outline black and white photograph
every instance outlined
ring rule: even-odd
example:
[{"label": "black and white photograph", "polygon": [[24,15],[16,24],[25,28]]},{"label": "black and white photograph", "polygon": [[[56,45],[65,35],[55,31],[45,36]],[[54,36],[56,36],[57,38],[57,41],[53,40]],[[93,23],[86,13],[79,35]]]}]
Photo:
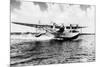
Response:
[{"label": "black and white photograph", "polygon": [[95,40],[95,27],[96,23],[95,18],[95,5],[82,4],[66,3],[47,2],[32,1],[24,0],[10,0],[10,66],[13,67],[33,66],[37,65],[41,65],[60,64],[78,63],[95,62],[95,45],[96,47]]}]

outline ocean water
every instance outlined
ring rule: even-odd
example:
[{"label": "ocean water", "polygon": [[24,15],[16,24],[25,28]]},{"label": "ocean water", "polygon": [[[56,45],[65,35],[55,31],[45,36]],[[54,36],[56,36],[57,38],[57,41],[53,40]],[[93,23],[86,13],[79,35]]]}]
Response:
[{"label": "ocean water", "polygon": [[[35,41],[37,40],[27,39],[18,39],[14,38],[16,39],[11,38],[10,53],[10,61],[11,67],[16,67],[27,66],[40,65],[55,64],[74,63],[89,62],[94,62],[95,60],[95,35],[81,35],[83,36],[79,36],[79,38],[75,40],[66,41],[62,40],[51,40],[53,39],[47,40],[39,40]],[[12,34],[11,36],[13,36]]]}]

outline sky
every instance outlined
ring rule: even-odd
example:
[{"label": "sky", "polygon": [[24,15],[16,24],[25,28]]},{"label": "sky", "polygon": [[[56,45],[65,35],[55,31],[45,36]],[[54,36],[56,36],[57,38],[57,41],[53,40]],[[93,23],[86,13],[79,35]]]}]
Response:
[{"label": "sky", "polygon": [[[26,23],[38,24],[40,20],[41,25],[42,24],[50,24],[51,22],[55,22],[57,25],[58,23],[58,25],[63,23],[65,25],[74,24],[78,24],[82,26],[87,26],[89,27],[81,31],[85,32],[89,32],[94,33],[95,31],[95,6],[91,5],[83,5],[75,4],[59,3],[55,3],[51,2],[53,3],[47,2],[38,2],[34,1],[28,2],[21,0],[11,0],[11,21],[12,22],[13,21],[17,22]],[[13,24],[11,22],[11,33],[12,32],[32,32],[36,29],[35,28],[31,28],[31,27],[24,26]]]}]

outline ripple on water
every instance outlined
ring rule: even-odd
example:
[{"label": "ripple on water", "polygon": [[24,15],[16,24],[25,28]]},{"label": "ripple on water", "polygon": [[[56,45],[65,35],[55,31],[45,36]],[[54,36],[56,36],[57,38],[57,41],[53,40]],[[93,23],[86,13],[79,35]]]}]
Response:
[{"label": "ripple on water", "polygon": [[11,53],[11,66],[22,65],[22,66],[27,65],[33,65],[48,64],[64,63],[81,62],[91,62],[95,61],[95,36],[93,35],[87,35],[85,36],[81,36],[80,39],[72,41],[61,41],[53,40],[45,41],[47,40],[42,41],[38,41],[22,39],[21,40],[19,39],[20,40],[16,39],[11,39],[11,47],[10,45],[11,49],[10,51]]}]

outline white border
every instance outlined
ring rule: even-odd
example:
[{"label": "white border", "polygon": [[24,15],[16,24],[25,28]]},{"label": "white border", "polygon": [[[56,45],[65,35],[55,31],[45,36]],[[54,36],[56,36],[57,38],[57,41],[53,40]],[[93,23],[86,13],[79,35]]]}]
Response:
[{"label": "white border", "polygon": [[95,5],[95,1],[93,0],[23,0],[26,1],[31,1],[44,2],[52,2],[61,3],[65,3],[78,4],[86,4],[91,5]]}]

